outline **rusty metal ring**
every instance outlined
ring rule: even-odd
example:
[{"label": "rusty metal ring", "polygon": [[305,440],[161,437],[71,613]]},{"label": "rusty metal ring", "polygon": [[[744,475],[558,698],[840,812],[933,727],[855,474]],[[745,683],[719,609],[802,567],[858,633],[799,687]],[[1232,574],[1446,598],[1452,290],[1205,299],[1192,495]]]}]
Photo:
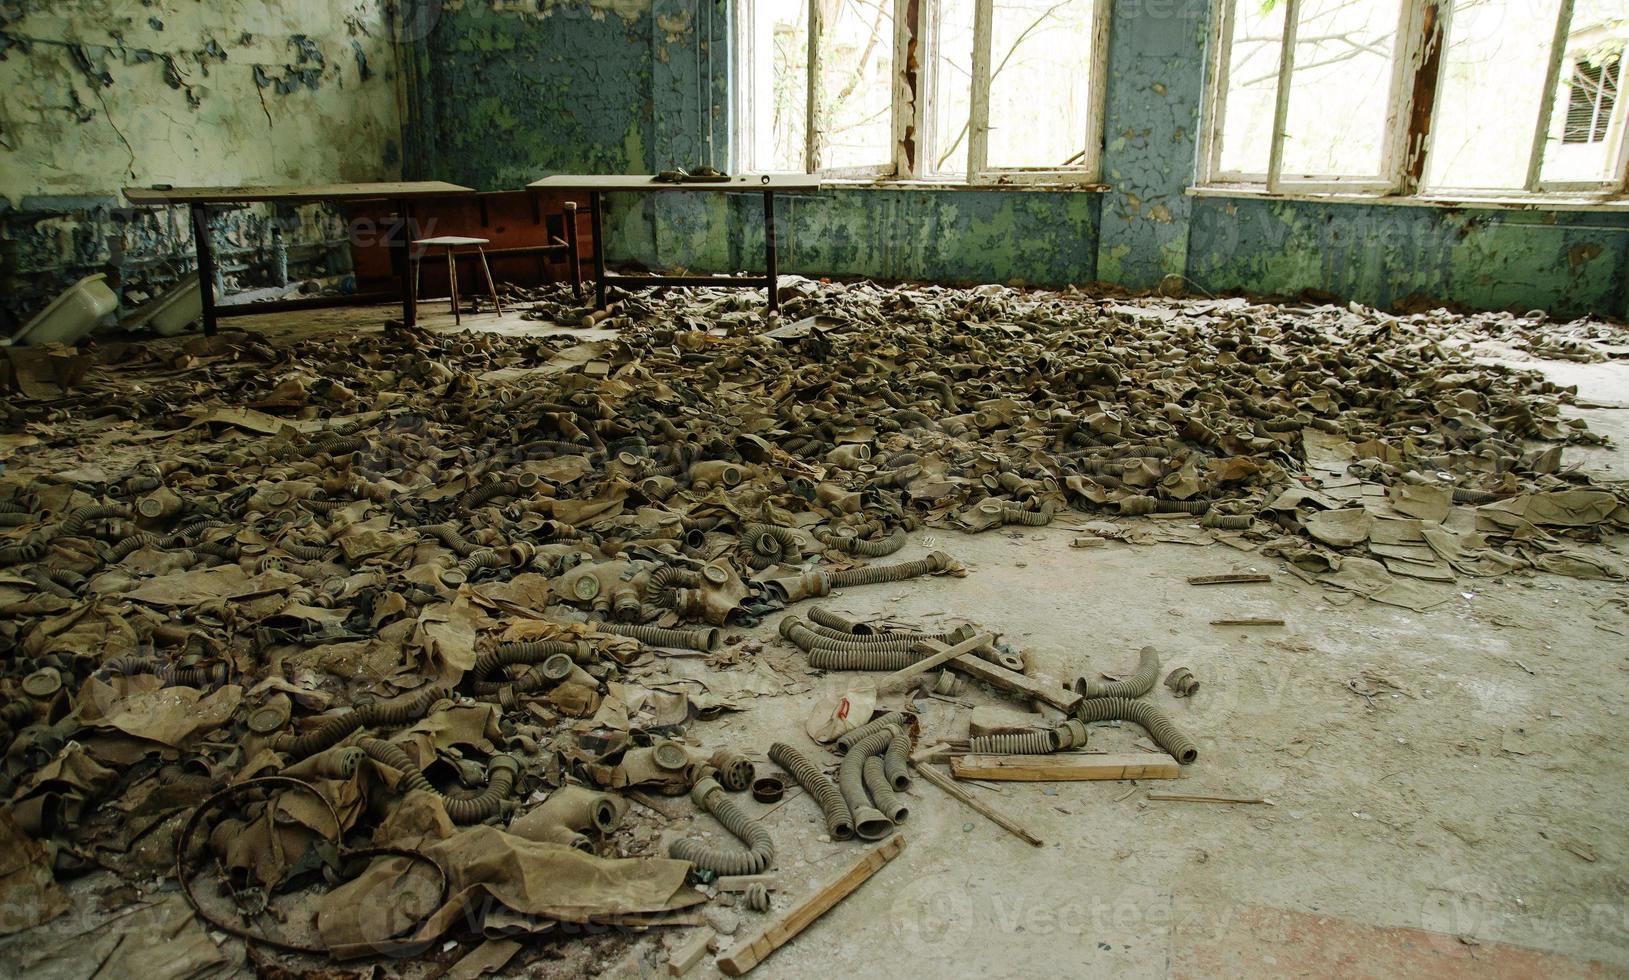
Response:
[{"label": "rusty metal ring", "polygon": [[770,775],[757,778],[752,785],[752,797],[760,803],[772,803],[777,802],[782,798],[785,788],[784,782],[779,776]]}]

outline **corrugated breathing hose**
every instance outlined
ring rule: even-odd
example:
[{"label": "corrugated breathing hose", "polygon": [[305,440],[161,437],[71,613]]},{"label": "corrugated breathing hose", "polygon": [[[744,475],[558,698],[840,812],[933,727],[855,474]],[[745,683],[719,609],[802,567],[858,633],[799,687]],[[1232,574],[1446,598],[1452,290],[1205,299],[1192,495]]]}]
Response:
[{"label": "corrugated breathing hose", "polygon": [[328,546],[308,545],[284,541],[276,546],[291,556],[302,561],[319,561],[335,556],[339,553],[337,548]]},{"label": "corrugated breathing hose", "polygon": [[770,760],[791,774],[818,804],[825,818],[828,835],[836,842],[851,839],[854,834],[852,813],[836,783],[822,772],[818,766],[796,749],[784,743],[777,742],[770,746],[768,753]]},{"label": "corrugated breathing hose", "polygon": [[782,618],[778,628],[782,636],[789,639],[806,652],[823,649],[847,652],[888,651],[907,652],[927,640],[942,642],[957,642],[970,636],[963,627],[946,634],[891,634],[855,635],[844,638],[822,634],[795,614]]},{"label": "corrugated breathing hose", "polygon": [[434,794],[442,799],[448,816],[455,824],[477,823],[497,813],[505,799],[509,796],[520,768],[520,762],[510,755],[497,755],[488,764],[488,785],[483,791],[470,795],[454,795],[443,793],[430,782],[420,769],[400,747],[378,738],[365,738],[358,741],[358,746],[370,759],[401,772],[403,777],[402,785],[407,791],[420,790]]},{"label": "corrugated breathing hose", "polygon": [[735,836],[748,845],[745,849],[729,845],[709,845],[697,839],[682,839],[672,844],[668,852],[672,858],[688,861],[698,868],[722,875],[758,874],[767,869],[774,857],[774,846],[767,829],[758,821],[752,818],[729,798],[716,780],[708,778],[697,781],[690,795],[697,806],[709,812]]},{"label": "corrugated breathing hose", "polygon": [[1082,722],[1117,720],[1131,721],[1147,729],[1155,741],[1182,764],[1188,764],[1197,760],[1198,750],[1196,744],[1186,735],[1152,702],[1122,697],[1084,699],[1075,709],[1077,718]]},{"label": "corrugated breathing hose", "polygon": [[455,566],[467,575],[483,569],[497,568],[506,565],[506,557],[495,549],[483,548],[463,557]]},{"label": "corrugated breathing hose", "polygon": [[862,739],[853,742],[839,767],[838,785],[853,816],[855,832],[863,840],[879,840],[892,830],[892,823],[881,811],[872,806],[864,784],[863,771],[867,759],[884,751],[900,730],[892,726],[885,726]]},{"label": "corrugated breathing hose", "polygon": [[312,441],[299,449],[300,454],[307,458],[324,454],[331,455],[340,455],[367,450],[369,445],[368,438],[361,436],[336,435]]},{"label": "corrugated breathing hose", "polygon": [[1030,511],[1016,505],[1003,503],[999,509],[999,518],[1001,523],[1028,526],[1047,526],[1053,517],[1050,513],[1042,511]]},{"label": "corrugated breathing hose", "polygon": [[1251,515],[1211,514],[1206,514],[1200,522],[1201,527],[1213,529],[1228,530],[1248,530],[1252,525],[1255,518]]},{"label": "corrugated breathing hose", "polygon": [[749,522],[743,524],[741,529],[743,537],[754,552],[773,561],[802,557],[802,539],[800,533],[792,529],[761,523]]},{"label": "corrugated breathing hose", "polygon": [[441,544],[461,557],[465,557],[477,550],[477,546],[464,539],[456,527],[449,523],[429,525],[418,528],[421,532],[438,540]]},{"label": "corrugated breathing hose", "polygon": [[111,518],[132,519],[131,511],[127,507],[112,505],[91,505],[78,508],[69,514],[57,527],[56,535],[66,537],[77,537],[82,535],[86,525],[94,521]]},{"label": "corrugated breathing hose", "polygon": [[124,676],[149,675],[158,677],[164,686],[182,686],[204,688],[224,685],[229,677],[228,667],[224,664],[218,664],[212,667],[179,667],[142,657],[128,656],[108,661],[100,670],[107,674]]},{"label": "corrugated breathing hose", "polygon": [[490,676],[506,667],[521,664],[538,664],[555,655],[563,654],[576,660],[585,655],[585,645],[570,641],[547,639],[525,641],[515,641],[498,644],[494,649],[479,656],[471,672],[478,677]]},{"label": "corrugated breathing hose", "polygon": [[854,744],[891,725],[904,730],[908,725],[908,717],[904,712],[894,711],[885,714],[838,737],[834,743],[839,753],[846,753]]},{"label": "corrugated breathing hose", "polygon": [[35,536],[30,536],[17,544],[0,547],[0,566],[8,566],[37,560],[46,553],[47,546],[44,541]]},{"label": "corrugated breathing hose", "polygon": [[1157,651],[1151,646],[1144,646],[1139,652],[1139,664],[1133,675],[1125,680],[1113,682],[1101,682],[1082,677],[1075,678],[1073,690],[1087,699],[1106,698],[1137,698],[1152,690],[1158,679],[1160,663]]},{"label": "corrugated breathing hose", "polygon": [[715,628],[701,628],[689,630],[671,629],[650,626],[626,624],[601,623],[590,624],[595,631],[632,638],[653,646],[711,652],[716,650],[720,641],[720,631]]},{"label": "corrugated breathing hose", "polygon": [[891,555],[902,549],[907,542],[907,536],[903,527],[896,527],[887,537],[875,540],[828,535],[823,540],[827,546],[856,556],[873,558]]},{"label": "corrugated breathing hose", "polygon": [[891,649],[869,649],[843,650],[828,648],[817,648],[807,652],[807,663],[811,668],[821,670],[877,671],[895,671],[903,669],[931,655]]},{"label": "corrugated breathing hose", "polygon": [[978,754],[1049,754],[1058,750],[1055,734],[1049,730],[1005,733],[972,737],[969,741],[969,751]]},{"label": "corrugated breathing hose", "polygon": [[816,606],[808,609],[808,619],[814,623],[845,634],[860,635],[872,635],[877,631],[868,624],[849,620],[838,614],[823,607]]},{"label": "corrugated breathing hose", "polygon": [[435,702],[447,696],[447,690],[432,686],[405,700],[390,703],[376,702],[360,706],[330,719],[317,728],[302,735],[296,736],[284,733],[274,738],[272,749],[298,760],[337,744],[353,732],[363,727],[403,725],[421,719]]},{"label": "corrugated breathing hose", "polygon": [[646,588],[647,594],[653,604],[666,608],[672,608],[676,601],[676,593],[679,588],[698,588],[701,582],[700,572],[671,565],[658,567],[651,572]]},{"label": "corrugated breathing hose", "polygon": [[951,566],[952,559],[945,552],[934,552],[924,558],[913,561],[883,566],[870,566],[831,573],[830,577],[831,587],[835,589],[900,581],[924,575],[941,573]]},{"label": "corrugated breathing hose", "polygon": [[903,724],[892,727],[895,733],[888,745],[882,760],[886,779],[896,791],[903,791],[909,787],[911,780],[908,757],[911,746],[911,739]]},{"label": "corrugated breathing hose", "polygon": [[895,639],[909,639],[916,642],[930,641],[951,642],[960,635],[959,630],[929,633],[909,630],[885,631],[863,634],[848,632],[799,618],[798,622],[809,631],[820,636],[828,639],[851,643],[883,643]]},{"label": "corrugated breathing hose", "polygon": [[874,756],[864,760],[862,771],[863,781],[877,808],[891,822],[896,825],[903,822],[908,816],[908,807],[898,796],[884,773],[883,761],[879,758]]}]

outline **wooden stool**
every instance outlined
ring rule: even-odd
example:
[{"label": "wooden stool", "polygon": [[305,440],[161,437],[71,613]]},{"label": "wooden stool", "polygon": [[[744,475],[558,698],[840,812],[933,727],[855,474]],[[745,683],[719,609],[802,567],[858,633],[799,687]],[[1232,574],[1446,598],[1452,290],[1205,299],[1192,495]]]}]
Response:
[{"label": "wooden stool", "polygon": [[[459,247],[474,247],[483,268],[491,296],[497,311],[501,315],[504,311],[498,296],[483,246],[490,243],[488,239],[456,236],[440,236],[413,241],[413,245],[427,250],[434,247],[445,247],[448,270],[451,306],[455,319],[455,325],[461,325],[461,315],[459,309],[459,293],[454,248]],[[422,258],[416,261],[413,290],[416,303],[419,286],[419,273],[422,268]]]}]

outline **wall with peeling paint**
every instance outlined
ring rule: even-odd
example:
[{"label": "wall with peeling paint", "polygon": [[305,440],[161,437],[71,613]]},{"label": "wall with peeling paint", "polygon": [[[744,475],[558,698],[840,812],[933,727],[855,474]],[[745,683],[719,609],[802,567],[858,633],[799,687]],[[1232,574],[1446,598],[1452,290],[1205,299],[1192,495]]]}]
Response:
[{"label": "wall with peeling paint", "polygon": [[[1629,216],[1191,197],[1211,0],[1116,0],[1111,28],[1104,131],[1103,193],[849,188],[781,198],[782,271],[889,279],[1060,285],[1101,280],[1141,290],[1158,287],[1278,294],[1322,293],[1386,307],[1447,303],[1474,308],[1541,307],[1563,314],[1587,312],[1629,314]],[[449,0],[416,59],[410,140],[419,172],[489,188],[513,187],[554,171],[640,172],[728,157],[728,0],[544,0]],[[627,263],[729,272],[761,268],[762,210],[754,197],[665,195],[611,199],[611,255]]]},{"label": "wall with peeling paint", "polygon": [[[74,278],[108,270],[130,299],[138,299],[190,269],[190,236],[184,217],[128,210],[119,192],[126,185],[300,183],[399,178],[401,119],[393,29],[386,0],[251,2],[247,0],[9,0],[0,3],[0,273],[7,287],[0,320],[26,315]],[[216,227],[231,285],[260,285],[281,263],[292,262],[296,276],[342,272],[347,262],[343,229],[319,209],[255,209],[221,214]]]}]

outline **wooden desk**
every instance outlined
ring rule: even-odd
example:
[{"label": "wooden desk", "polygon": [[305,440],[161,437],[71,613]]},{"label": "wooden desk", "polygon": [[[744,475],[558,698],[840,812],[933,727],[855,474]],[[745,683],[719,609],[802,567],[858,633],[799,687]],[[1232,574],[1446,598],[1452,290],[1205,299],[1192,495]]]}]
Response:
[{"label": "wooden desk", "polygon": [[[606,305],[606,289],[608,285],[636,288],[659,286],[705,286],[747,288],[766,288],[769,312],[778,310],[776,291],[778,275],[773,197],[777,191],[819,191],[819,179],[811,175],[740,174],[718,182],[671,183],[640,175],[576,175],[564,174],[543,178],[528,185],[530,189],[588,193],[593,243],[593,260],[596,285],[596,307],[603,309]],[[763,198],[765,239],[765,276],[619,276],[606,274],[602,196],[605,192],[662,192],[761,193]]]},{"label": "wooden desk", "polygon": [[416,236],[412,228],[412,201],[416,199],[441,198],[474,194],[474,189],[441,181],[399,182],[339,183],[314,185],[128,188],[123,193],[133,206],[187,206],[191,211],[206,335],[216,334],[218,317],[262,313],[274,306],[282,309],[322,305],[322,301],[292,301],[285,303],[242,304],[218,309],[214,292],[215,264],[209,236],[208,210],[211,205],[234,203],[346,203],[381,200],[396,201],[399,221],[390,234],[389,245],[398,256],[404,324],[410,327],[416,323],[416,304],[411,286],[410,242]]}]

